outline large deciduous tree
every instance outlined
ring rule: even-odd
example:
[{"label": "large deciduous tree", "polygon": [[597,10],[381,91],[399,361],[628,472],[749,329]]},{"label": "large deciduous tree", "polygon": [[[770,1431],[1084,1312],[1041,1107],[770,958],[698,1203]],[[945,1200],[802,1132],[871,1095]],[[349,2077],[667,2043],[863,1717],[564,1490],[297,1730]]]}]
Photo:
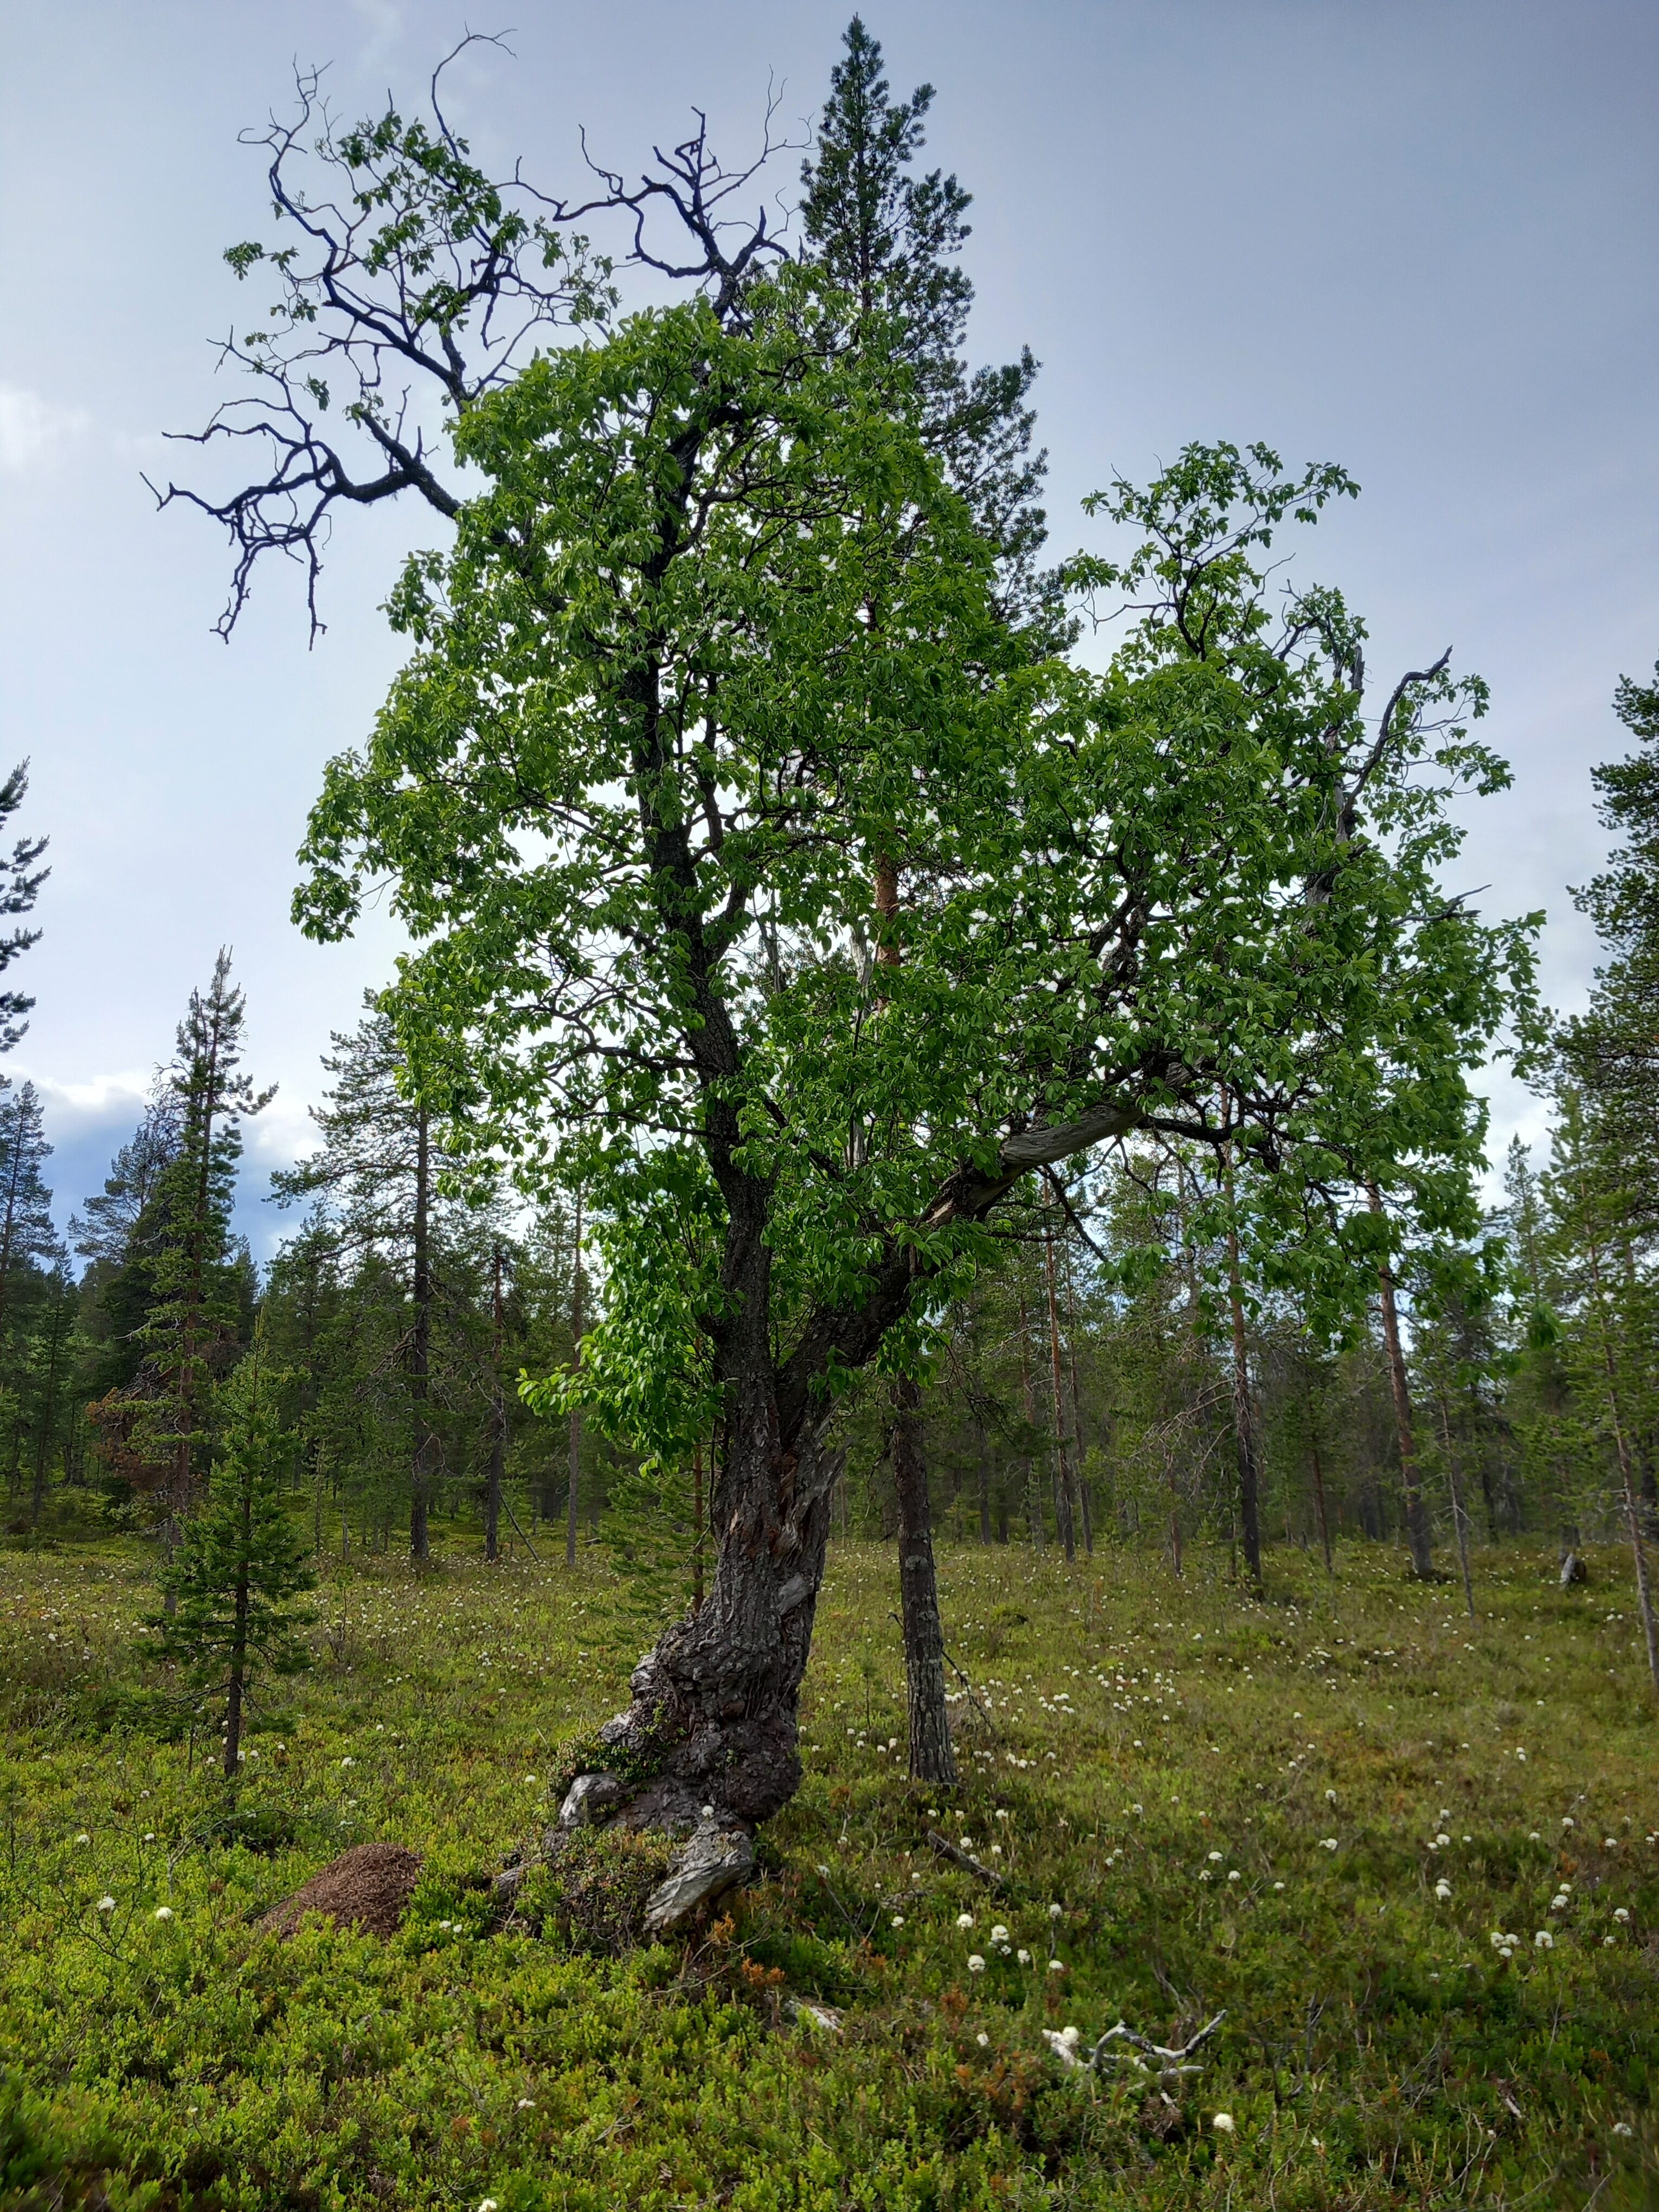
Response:
[{"label": "large deciduous tree", "polygon": [[[987,526],[936,438],[936,389],[900,312],[849,295],[838,269],[770,259],[764,224],[731,243],[719,211],[730,185],[698,137],[611,205],[639,221],[672,208],[694,246],[673,268],[695,296],[592,327],[584,340],[448,385],[453,449],[481,489],[446,498],[453,545],[410,562],[390,606],[412,650],[367,746],[333,763],[311,823],[299,918],[319,938],[349,932],[372,884],[384,884],[414,944],[386,1005],[459,1151],[510,1156],[526,1183],[580,1176],[607,1264],[606,1311],[549,1401],[576,1395],[648,1454],[684,1455],[716,1425],[715,1572],[707,1603],[661,1636],[597,1753],[636,1820],[750,1829],[796,1787],[795,1710],[825,1553],[836,1390],[851,1370],[915,1374],[934,1311],[992,1251],[996,1219],[1034,1172],[1139,1130],[1274,1163],[1318,1157],[1328,1181],[1395,1177],[1425,1137],[1405,1109],[1413,1087],[1451,1099],[1489,1040],[1519,939],[1446,905],[1447,793],[1499,781],[1502,767],[1466,732],[1481,696],[1436,666],[1407,678],[1368,721],[1359,625],[1331,591],[1292,592],[1275,613],[1261,565],[1278,526],[1353,489],[1334,467],[1290,476],[1265,448],[1192,447],[1144,491],[1119,483],[1100,505],[1138,550],[1075,564],[1074,581],[1137,610],[1103,674],[1059,656],[1053,626],[1009,621],[1006,541]],[[294,343],[369,343],[344,279],[391,284],[407,319],[373,325],[408,360],[416,325],[459,349],[495,277],[439,289],[279,193],[324,262],[283,270],[316,315]],[[497,204],[452,135],[420,138],[395,117],[337,149],[398,251]],[[248,560],[282,494],[263,485],[218,507]],[[386,424],[366,400],[356,427],[386,447]],[[458,180],[441,218],[422,178]]]}]

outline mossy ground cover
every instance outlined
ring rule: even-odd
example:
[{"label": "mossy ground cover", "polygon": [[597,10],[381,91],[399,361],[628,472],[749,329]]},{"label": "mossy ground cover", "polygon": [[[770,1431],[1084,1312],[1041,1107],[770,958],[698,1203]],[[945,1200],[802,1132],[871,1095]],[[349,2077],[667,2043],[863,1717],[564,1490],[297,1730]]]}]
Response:
[{"label": "mossy ground cover", "polygon": [[[735,2208],[740,2212],[1042,2207],[1642,2206],[1659,2194],[1650,2093],[1659,2057],[1659,1744],[1624,1566],[1596,1554],[1588,1588],[1560,1591],[1542,1551],[1486,1554],[1474,1624],[1455,1583],[1416,1588],[1379,1548],[1345,1551],[1334,1584],[1297,1552],[1272,1558],[1267,1600],[1255,1603],[1202,1557],[1178,1583],[1157,1559],[1121,1551],[1072,1567],[1014,1551],[951,1550],[940,1562],[965,1778],[949,1797],[907,1783],[893,1561],[879,1548],[835,1549],[805,1701],[805,1786],[765,1838],[762,1881],[690,1942],[611,1952],[604,1911],[551,1911],[538,1929],[494,1928],[486,1879],[507,1848],[543,1825],[562,1742],[614,1710],[642,1634],[600,1571],[451,1559],[421,1575],[397,1563],[355,1565],[319,1593],[316,1668],[258,1711],[234,1814],[204,1746],[177,1733],[136,1626],[154,1597],[138,1553],[85,1547],[1,1554],[0,2163],[5,2204],[186,2207]],[[254,1933],[256,1917],[348,1844],[386,1836],[428,1854],[411,1914],[390,1941],[313,1925],[288,1944]],[[1104,2081],[1065,2069],[1043,2032],[1129,2024],[1170,2043],[1224,2009],[1200,2074],[1163,2099],[1124,2066]],[[994,1890],[927,1846],[932,1825],[1000,1874]],[[841,2011],[828,2027],[793,1998]]]}]

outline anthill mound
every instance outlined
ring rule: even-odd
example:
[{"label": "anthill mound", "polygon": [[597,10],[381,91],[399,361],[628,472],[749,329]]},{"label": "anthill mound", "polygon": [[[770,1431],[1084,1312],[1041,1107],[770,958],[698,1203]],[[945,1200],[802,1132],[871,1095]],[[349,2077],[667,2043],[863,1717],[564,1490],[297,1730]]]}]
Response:
[{"label": "anthill mound", "polygon": [[391,1936],[399,1925],[422,1863],[420,1855],[387,1841],[359,1844],[346,1851],[265,1913],[258,1923],[260,1930],[291,1936],[307,1914],[317,1913],[376,1935]]}]

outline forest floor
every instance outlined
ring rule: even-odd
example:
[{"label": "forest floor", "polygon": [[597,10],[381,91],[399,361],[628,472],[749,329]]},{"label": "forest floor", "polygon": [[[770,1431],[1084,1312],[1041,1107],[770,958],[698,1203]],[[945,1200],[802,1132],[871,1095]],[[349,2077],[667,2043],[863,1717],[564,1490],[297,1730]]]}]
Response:
[{"label": "forest floor", "polygon": [[[535,1931],[494,1928],[487,1879],[507,1848],[544,1826],[562,1741],[614,1711],[645,1632],[605,1571],[451,1559],[423,1573],[386,1561],[337,1568],[317,1595],[317,1665],[261,1704],[234,1811],[201,1747],[175,1734],[136,1628],[155,1600],[136,1547],[1,1552],[0,2202],[9,2207],[398,2207],[968,2212],[969,2208],[1589,2207],[1609,2212],[1659,2202],[1659,1740],[1625,1562],[1592,1551],[1588,1587],[1558,1589],[1553,1553],[1516,1545],[1479,1553],[1476,1621],[1455,1582],[1415,1587],[1382,1547],[1346,1548],[1334,1582],[1297,1550],[1271,1556],[1266,1601],[1252,1602],[1201,1553],[1178,1582],[1158,1559],[1120,1549],[1071,1567],[1020,1551],[951,1549],[940,1559],[948,1645],[974,1690],[952,1705],[965,1775],[949,1795],[908,1783],[894,1560],[874,1546],[834,1547],[805,1704],[805,1785],[764,1838],[760,1879],[691,1940],[608,1954],[604,1943],[637,1866],[596,1858]],[[252,1920],[349,1844],[385,1836],[427,1854],[404,1926],[386,1941],[313,1922],[291,1942],[255,1934]],[[1163,2094],[1130,2064],[1069,2069],[1045,2038],[1076,2027],[1081,2052],[1116,2021],[1174,2045],[1224,2011],[1225,2021]],[[995,1889],[933,1850],[931,1826],[999,1874]]]}]

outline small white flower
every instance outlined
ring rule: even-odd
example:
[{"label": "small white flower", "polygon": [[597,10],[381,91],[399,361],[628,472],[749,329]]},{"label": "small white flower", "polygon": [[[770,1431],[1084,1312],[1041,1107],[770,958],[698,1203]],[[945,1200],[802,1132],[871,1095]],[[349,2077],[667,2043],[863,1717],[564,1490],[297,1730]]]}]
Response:
[{"label": "small white flower", "polygon": [[1048,1916],[1051,1920],[1057,1920],[1062,1917],[1062,1907],[1057,1903],[1051,1903],[1048,1909]]},{"label": "small white flower", "polygon": [[95,1910],[101,1913],[111,1913],[116,1909],[116,1902],[112,1896],[106,1894],[97,1901]]},{"label": "small white flower", "polygon": [[89,1834],[86,1832],[80,1832],[75,1839],[77,1845],[84,1846],[89,1844],[91,1841]]},{"label": "small white flower", "polygon": [[1325,1793],[1326,1802],[1334,1804],[1337,1801],[1337,1794],[1334,1789],[1328,1788]]},{"label": "small white flower", "polygon": [[1548,1929],[1540,1929],[1534,1932],[1534,1949],[1549,1949],[1553,1948],[1553,1936]]},{"label": "small white flower", "polygon": [[1616,1941],[1613,1935],[1607,1935],[1602,1938],[1603,1948],[1612,1948]]},{"label": "small white flower", "polygon": [[340,1765],[343,1769],[355,1765],[355,1759],[349,1755],[341,1759]]},{"label": "small white flower", "polygon": [[1448,1881],[1443,1880],[1436,1883],[1434,1894],[1442,1901],[1448,1901],[1452,1896],[1452,1888]]},{"label": "small white flower", "polygon": [[1329,1851],[1334,1851],[1339,1848],[1338,1838],[1333,1837],[1321,1839],[1321,1847]]},{"label": "small white flower", "polygon": [[487,2197],[480,2202],[477,2212],[499,2212],[498,2201],[491,2197]]},{"label": "small white flower", "polygon": [[893,1915],[890,1924],[895,1929],[902,1928],[905,1923],[904,1915]]},{"label": "small white flower", "polygon": [[1242,1878],[1240,1872],[1235,1869],[1229,1872],[1227,1877],[1228,1882],[1238,1882]]},{"label": "small white flower", "polygon": [[1613,1916],[1615,1921],[1622,1924],[1629,1922],[1631,1916],[1628,1910],[1623,1907],[1615,1909]]},{"label": "small white flower", "polygon": [[1491,1932],[1489,1941],[1494,1948],[1501,1949],[1508,1939],[1503,1930],[1495,1930]]},{"label": "small white flower", "polygon": [[970,1954],[967,1961],[968,1971],[973,1974],[983,1973],[986,1967],[986,1960],[982,1955],[976,1954]]},{"label": "small white flower", "polygon": [[957,1915],[957,1924],[959,1929],[971,1929],[975,1924],[974,1915],[965,1911]]},{"label": "small white flower", "polygon": [[1541,1838],[1539,1832],[1529,1832],[1528,1841],[1540,1841]]},{"label": "small white flower", "polygon": [[818,1863],[816,1870],[820,1876],[825,1879],[829,1879],[831,1869],[827,1864]]},{"label": "small white flower", "polygon": [[517,2100],[517,2109],[521,2111],[535,2109],[536,2101],[533,2098],[523,2097]]},{"label": "small white flower", "polygon": [[1564,1829],[1570,1830],[1573,1828],[1575,1825],[1572,1816],[1563,1816],[1560,1824]]},{"label": "small white flower", "polygon": [[1048,1962],[1048,1971],[1052,1973],[1062,1973],[1066,1971],[1064,1962],[1056,1959],[1051,1959]]},{"label": "small white flower", "polygon": [[994,1943],[1006,1943],[1009,1939],[1009,1929],[1005,1926],[1000,1923],[994,1925],[990,1932],[990,1940]]},{"label": "small white flower", "polygon": [[971,1852],[974,1848],[973,1838],[964,1836],[960,1838],[960,1847],[963,1851]]},{"label": "small white flower", "polygon": [[1273,1886],[1275,1892],[1282,1892],[1285,1887],[1284,1881],[1276,1881]]},{"label": "small white flower", "polygon": [[975,2039],[977,2044],[981,2048],[988,2046],[989,2039],[988,2033],[981,2030],[977,2034]]},{"label": "small white flower", "polygon": [[533,1773],[527,1773],[523,1778],[524,1784],[533,1787],[538,1782],[538,1777]]},{"label": "small white flower", "polygon": [[1212,1863],[1217,1863],[1220,1862],[1224,1855],[1218,1850],[1211,1851],[1206,1855]]},{"label": "small white flower", "polygon": [[1449,1845],[1451,1839],[1449,1835],[1441,1832],[1436,1835],[1433,1840],[1436,1846],[1443,1848]]},{"label": "small white flower", "polygon": [[1010,1816],[1008,1811],[1005,1808],[997,1808],[994,1816],[998,1821],[1006,1821]]},{"label": "small white flower", "polygon": [[1624,2122],[1613,2123],[1613,2131],[1616,2136],[1629,2136],[1633,2134],[1633,2129],[1630,2124]]},{"label": "small white flower", "polygon": [[1216,2132],[1229,2135],[1235,2131],[1235,2123],[1231,2115],[1222,2111],[1213,2115],[1212,2122],[1212,2130]]},{"label": "small white flower", "polygon": [[1618,1838],[1610,1836],[1604,1838],[1604,1848],[1609,1850],[1617,1850],[1619,1846]]},{"label": "small white flower", "polygon": [[173,1909],[166,1905],[155,1909],[154,1917],[158,1921],[165,1922],[169,1921],[173,1917]]}]

